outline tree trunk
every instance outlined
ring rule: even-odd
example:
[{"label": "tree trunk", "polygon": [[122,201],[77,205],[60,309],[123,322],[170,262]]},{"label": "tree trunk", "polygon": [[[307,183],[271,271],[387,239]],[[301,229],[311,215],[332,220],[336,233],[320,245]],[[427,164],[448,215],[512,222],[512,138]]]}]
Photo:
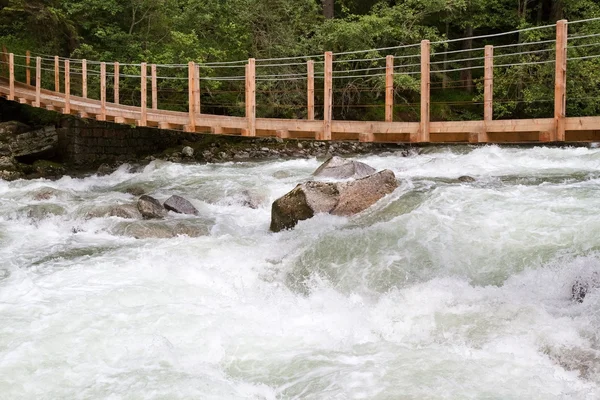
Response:
[{"label": "tree trunk", "polygon": [[326,19],[333,19],[334,17],[334,0],[322,0],[323,14]]},{"label": "tree trunk", "polygon": [[[448,48],[446,48],[444,52],[443,66],[443,70],[445,71],[448,70],[448,53],[447,55]],[[445,89],[448,87],[448,73],[444,72],[442,78],[442,88]],[[448,39],[449,35],[449,22],[446,22],[446,39]]]},{"label": "tree trunk", "polygon": [[[465,89],[470,93],[472,93],[474,85],[473,84],[472,69],[468,69],[461,71],[461,79],[464,83]],[[464,40],[463,49],[468,50],[472,49],[474,40],[470,39],[473,35],[473,29],[472,25],[468,25],[465,30],[465,35],[468,39]],[[468,51],[461,54],[466,58],[470,58],[472,52]],[[467,61],[463,64],[465,68],[470,68],[472,65],[471,61]]]}]

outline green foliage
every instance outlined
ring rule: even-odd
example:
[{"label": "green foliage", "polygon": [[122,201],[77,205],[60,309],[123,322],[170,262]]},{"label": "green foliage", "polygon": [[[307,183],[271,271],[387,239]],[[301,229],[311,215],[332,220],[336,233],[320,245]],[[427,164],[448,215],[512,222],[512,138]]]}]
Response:
[{"label": "green foliage", "polygon": [[[184,64],[180,69],[159,68],[159,75],[168,79],[158,80],[160,108],[183,111],[187,109],[187,61],[209,63],[259,58],[288,57],[389,47],[418,43],[424,37],[432,41],[499,32],[530,26],[551,24],[562,18],[573,20],[600,16],[600,2],[592,0],[335,0],[336,18],[325,20],[321,14],[321,0],[2,0],[0,4],[0,42],[16,54],[23,54],[26,50],[75,58],[127,63]],[[448,82],[474,81],[473,89],[449,84],[448,89],[432,92],[432,119],[480,119],[483,88],[481,70],[453,73],[438,72],[473,65],[459,59],[478,56],[482,53],[466,52],[440,61],[434,54],[445,51],[552,38],[553,29],[499,37],[491,41],[456,42],[433,46],[432,83],[437,89]],[[343,62],[335,65],[336,76],[349,75],[353,78],[334,79],[334,118],[383,119],[386,80],[381,75],[386,55],[418,55],[419,47],[412,47],[401,52],[393,49],[335,56],[337,61],[373,58],[380,60]],[[495,69],[495,118],[551,116],[553,111],[553,65],[549,63]],[[303,78],[257,82],[258,116],[296,118],[306,118],[306,84]],[[600,111],[600,60],[582,59],[568,65],[568,115],[597,115]],[[396,119],[417,120],[420,87],[416,58],[396,58],[397,73],[394,78]],[[244,115],[244,81],[234,80],[203,80],[201,89],[203,110],[210,113]],[[122,64],[121,73],[127,75],[120,80],[121,102],[137,106],[140,101],[140,66]],[[257,68],[258,75],[305,74],[304,59],[300,58],[285,66]],[[533,53],[503,58],[502,63],[543,62],[553,58],[553,53]],[[244,75],[243,63],[234,68],[202,68],[202,76],[240,77]],[[600,53],[600,46],[592,46],[598,39],[577,42],[591,46],[569,49],[569,57],[583,57]],[[89,63],[89,97],[99,98],[98,65]],[[570,33],[600,32],[600,22],[569,26]],[[53,86],[52,60],[47,60],[42,78],[44,88]],[[77,74],[78,65],[73,65],[72,92],[80,95],[82,76]],[[321,79],[322,64],[316,63],[317,105],[322,103]],[[17,68],[17,79],[23,79],[25,68]]]}]

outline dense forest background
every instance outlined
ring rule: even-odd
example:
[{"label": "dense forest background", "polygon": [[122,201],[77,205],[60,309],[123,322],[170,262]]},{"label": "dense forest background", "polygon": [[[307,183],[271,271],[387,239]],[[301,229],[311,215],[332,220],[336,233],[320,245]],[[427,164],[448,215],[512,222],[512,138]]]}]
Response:
[{"label": "dense forest background", "polygon": [[[22,54],[29,50],[36,54],[130,63],[184,64],[190,60],[203,63],[321,54],[325,51],[347,52],[417,43],[424,38],[434,41],[498,33],[523,28],[553,24],[560,19],[576,20],[600,17],[600,2],[595,0],[195,0],[0,0],[0,43],[11,52]],[[549,28],[486,39],[458,41],[432,46],[432,116],[433,120],[480,119],[482,114],[482,69],[468,69],[483,64],[481,47],[487,44],[501,46],[554,39],[555,31]],[[496,51],[496,55],[506,54],[501,63],[518,65],[495,69],[495,117],[549,117],[553,109],[553,65],[549,63],[522,65],[528,62],[542,62],[554,59],[553,42],[540,45],[509,47]],[[335,68],[344,78],[335,80],[335,118],[383,120],[384,78],[374,73],[385,64],[385,60],[361,61],[387,55],[406,56],[418,54],[418,48],[374,51],[336,56],[337,61],[360,60],[336,63]],[[284,78],[258,81],[258,116],[305,118],[305,80]],[[568,115],[600,115],[600,58],[590,58],[569,62]],[[243,116],[244,81],[233,79],[227,80],[202,80],[202,111]],[[418,58],[399,58],[396,65],[406,65],[395,77],[395,120],[419,120],[419,74],[400,74],[417,70]],[[159,92],[161,108],[186,110],[186,69],[162,68],[160,72]],[[569,50],[569,57],[585,57],[600,54],[600,36],[571,42],[582,46]],[[259,66],[258,76],[297,74],[307,71],[303,65]],[[122,84],[123,102],[139,103],[139,80],[124,77]],[[201,71],[203,77],[243,76],[243,64],[231,68],[206,68]],[[594,21],[569,26],[570,34],[600,33],[600,23]],[[90,65],[90,96],[94,96],[97,79],[97,66]],[[123,73],[132,77],[139,75],[139,66],[124,66]],[[53,63],[45,59],[49,75]],[[467,67],[461,71],[435,73]],[[317,90],[317,104],[322,93]]]}]

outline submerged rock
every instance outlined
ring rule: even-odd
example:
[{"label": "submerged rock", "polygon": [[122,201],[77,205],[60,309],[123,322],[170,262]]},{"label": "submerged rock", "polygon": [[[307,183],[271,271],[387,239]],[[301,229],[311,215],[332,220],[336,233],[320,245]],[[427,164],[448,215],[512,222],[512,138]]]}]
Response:
[{"label": "submerged rock", "polygon": [[370,166],[364,163],[356,161],[343,159],[342,157],[333,156],[323,163],[313,174],[314,176],[334,178],[335,179],[362,178],[373,174],[377,171]]},{"label": "submerged rock", "polygon": [[120,205],[112,207],[108,213],[108,217],[109,216],[117,217],[125,219],[140,219],[142,216],[136,205],[128,204]]},{"label": "submerged rock", "polygon": [[194,150],[193,148],[189,146],[185,146],[182,150],[181,152],[182,156],[186,157],[191,158],[194,156]]},{"label": "submerged rock", "polygon": [[572,300],[582,304],[586,296],[591,289],[600,288],[600,273],[594,272],[588,277],[578,277],[575,281],[572,286],[571,291]]},{"label": "submerged rock", "polygon": [[35,221],[39,221],[47,218],[53,216],[58,216],[66,214],[66,209],[56,204],[38,204],[28,206],[23,209],[27,214],[28,218],[29,218]]},{"label": "submerged rock", "polygon": [[146,193],[146,189],[145,189],[141,186],[132,186],[125,189],[125,193],[127,193],[137,197],[141,196]]},{"label": "submerged rock", "polygon": [[198,210],[187,200],[180,196],[174,195],[165,201],[164,206],[165,209],[171,211],[182,214],[197,215],[199,214]]},{"label": "submerged rock", "polygon": [[123,222],[112,229],[113,234],[132,237],[138,239],[149,239],[153,238],[160,239],[166,239],[184,235],[184,236],[195,237],[208,235],[210,231],[210,226],[196,223],[192,224],[186,224],[182,222],[146,221],[136,221],[134,222]]},{"label": "submerged rock", "polygon": [[466,183],[475,182],[476,180],[476,179],[470,176],[460,176],[458,179],[458,181]]},{"label": "submerged rock", "polygon": [[319,213],[328,213],[341,216],[350,216],[363,211],[388,194],[392,193],[398,186],[394,173],[389,170],[385,170],[357,180],[348,182],[334,183],[311,181],[298,185],[291,191],[274,202],[272,206],[272,216],[270,230],[274,232],[293,228],[299,221],[308,219]]},{"label": "submerged rock", "polygon": [[159,201],[152,197],[147,195],[142,195],[139,199],[137,203],[137,207],[139,211],[144,219],[161,219],[165,217],[167,212],[160,203]]}]

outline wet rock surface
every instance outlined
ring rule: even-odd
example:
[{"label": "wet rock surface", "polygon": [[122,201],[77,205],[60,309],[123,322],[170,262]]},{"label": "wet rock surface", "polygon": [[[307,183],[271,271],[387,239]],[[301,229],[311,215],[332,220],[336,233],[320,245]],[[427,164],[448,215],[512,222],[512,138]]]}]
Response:
[{"label": "wet rock surface", "polygon": [[319,213],[328,213],[341,216],[350,216],[363,211],[388,194],[392,193],[398,186],[394,173],[388,169],[354,181],[337,183],[311,181],[300,184],[290,192],[275,201],[272,206],[272,210],[270,230],[274,232],[293,228],[299,221],[308,219]]},{"label": "wet rock surface", "polygon": [[371,175],[377,171],[370,166],[362,162],[351,160],[347,160],[337,156],[332,156],[321,165],[313,174],[315,177],[324,177],[337,179],[360,178]]},{"label": "wet rock surface", "polygon": [[137,203],[137,208],[141,214],[144,219],[161,219],[166,216],[167,212],[158,200],[150,196],[146,195],[142,195],[139,199]]},{"label": "wet rock surface", "polygon": [[199,213],[198,211],[189,201],[182,197],[177,195],[173,195],[165,201],[163,205],[166,210],[172,211],[176,213],[194,215],[198,215]]}]

